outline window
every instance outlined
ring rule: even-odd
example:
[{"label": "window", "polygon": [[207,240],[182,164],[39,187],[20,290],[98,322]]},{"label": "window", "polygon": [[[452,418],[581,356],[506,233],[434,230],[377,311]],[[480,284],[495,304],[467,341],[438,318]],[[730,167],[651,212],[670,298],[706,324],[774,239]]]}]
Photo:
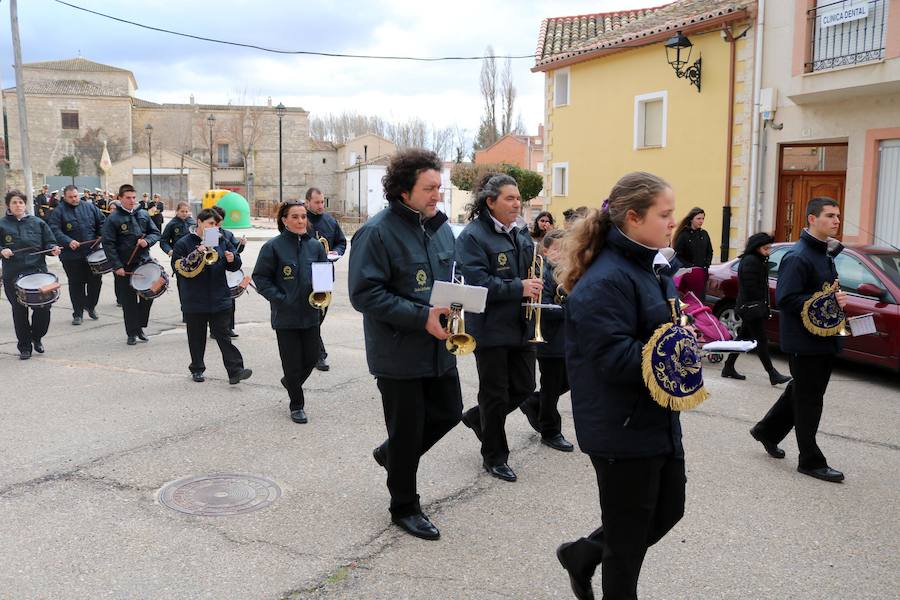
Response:
[{"label": "window", "polygon": [[804,65],[807,73],[843,66],[885,59],[886,39],[888,28],[888,0],[864,0],[857,2],[846,0],[816,0],[815,7],[806,10],[811,35],[809,53],[809,61]]},{"label": "window", "polygon": [[768,259],[767,265],[768,267],[768,276],[771,278],[777,278],[780,265],[782,260],[792,246],[785,246],[779,248],[773,249]]},{"label": "window", "polygon": [[61,121],[62,129],[71,130],[79,130],[79,115],[77,111],[62,111],[61,114]]},{"label": "window", "polygon": [[552,191],[554,196],[567,196],[568,192],[568,163],[554,163],[552,174]]},{"label": "window", "polygon": [[663,91],[640,95],[635,97],[634,117],[634,149],[666,147],[667,92]]},{"label": "window", "polygon": [[835,259],[835,267],[837,271],[841,289],[846,292],[857,293],[857,289],[864,283],[868,283],[880,289],[886,289],[879,279],[864,265],[857,259],[845,253],[841,253]]},{"label": "window", "polygon": [[536,165],[536,172],[541,173],[543,173],[544,169],[544,163],[542,162],[537,162]]},{"label": "window", "polygon": [[570,70],[566,68],[555,71],[553,79],[554,83],[554,106],[561,106],[570,104]]},{"label": "window", "polygon": [[220,165],[227,165],[229,161],[229,144],[218,144],[217,149],[217,160]]}]

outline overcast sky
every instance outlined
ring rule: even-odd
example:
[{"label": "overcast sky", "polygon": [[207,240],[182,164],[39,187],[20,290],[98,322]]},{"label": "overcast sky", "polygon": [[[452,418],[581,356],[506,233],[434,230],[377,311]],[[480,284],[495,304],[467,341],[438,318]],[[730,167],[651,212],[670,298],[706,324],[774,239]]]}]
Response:
[{"label": "overcast sky", "polygon": [[[23,62],[83,57],[133,71],[139,86],[137,97],[158,102],[188,102],[191,93],[201,103],[224,103],[246,90],[249,99],[263,104],[267,96],[291,106],[300,106],[316,114],[346,110],[379,115],[393,120],[417,116],[437,126],[458,125],[473,133],[483,112],[478,86],[480,61],[426,63],[279,55],[178,37],[104,19],[48,0],[18,0]],[[72,0],[73,4],[149,25],[204,36],[283,49],[365,54],[428,56],[481,55],[489,43],[497,54],[533,54],[542,18],[610,11],[659,5],[662,0],[578,0],[553,2],[544,0],[461,0],[438,2],[415,0],[360,1],[190,0]],[[518,89],[518,109],[530,133],[543,118],[542,75],[529,72],[534,59],[513,60],[514,81]],[[1,4],[3,45],[2,87],[14,86],[8,1]]]}]

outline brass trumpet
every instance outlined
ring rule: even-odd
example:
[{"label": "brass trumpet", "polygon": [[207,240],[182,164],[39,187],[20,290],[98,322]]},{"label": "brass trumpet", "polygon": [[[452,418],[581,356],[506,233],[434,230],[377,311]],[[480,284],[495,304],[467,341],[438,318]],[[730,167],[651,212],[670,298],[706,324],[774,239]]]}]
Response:
[{"label": "brass trumpet", "polygon": [[458,356],[470,353],[476,348],[476,342],[473,336],[466,333],[463,312],[463,308],[461,304],[451,304],[446,330],[449,336],[445,343],[447,349],[450,353]]},{"label": "brass trumpet", "polygon": [[[547,341],[542,337],[541,328],[541,320],[542,310],[540,306],[533,306],[534,302],[529,300],[529,304],[526,308],[526,319],[529,320],[533,319],[535,324],[534,337],[528,343],[544,343]],[[533,260],[528,274],[529,278],[536,278],[543,282],[544,264],[544,257],[539,254],[537,245],[535,245]],[[542,304],[542,299],[543,288],[542,286],[537,299],[536,304]]]},{"label": "brass trumpet", "polygon": [[[332,292],[318,292],[314,291],[309,294],[308,301],[310,306],[324,313],[326,308],[330,305],[332,297]],[[329,245],[326,238],[316,233],[316,240],[322,244],[327,257],[329,250]]]}]

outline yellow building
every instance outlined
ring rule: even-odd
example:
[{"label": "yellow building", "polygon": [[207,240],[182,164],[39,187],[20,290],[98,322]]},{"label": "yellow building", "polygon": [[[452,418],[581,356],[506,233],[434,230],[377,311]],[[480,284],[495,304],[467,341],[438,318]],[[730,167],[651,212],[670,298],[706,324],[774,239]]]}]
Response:
[{"label": "yellow building", "polygon": [[[558,219],[564,210],[580,206],[599,207],[618,178],[629,171],[650,171],[670,181],[676,193],[678,219],[695,206],[703,207],[716,256],[735,256],[744,246],[747,199],[751,133],[755,0],[680,0],[659,8],[546,19],[542,22],[534,71],[545,73],[545,194],[550,198],[550,209]],[[680,50],[680,78],[670,62],[676,62],[676,51],[665,44],[680,32],[692,46]],[[723,237],[723,222],[731,222]]]}]

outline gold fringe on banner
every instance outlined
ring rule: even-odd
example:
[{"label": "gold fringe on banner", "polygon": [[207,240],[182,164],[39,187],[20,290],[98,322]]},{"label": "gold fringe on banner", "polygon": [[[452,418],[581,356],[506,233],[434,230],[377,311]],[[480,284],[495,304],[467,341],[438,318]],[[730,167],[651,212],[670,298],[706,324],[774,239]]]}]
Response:
[{"label": "gold fringe on banner", "polygon": [[[661,343],[671,328],[676,327],[673,323],[665,323],[657,329],[642,349],[642,373],[644,382],[655,402],[664,407],[677,411],[694,409],[710,396],[703,384],[699,349],[693,348],[698,362],[694,365],[685,365],[681,363],[681,351],[688,343],[696,345],[691,333],[678,326],[683,332],[684,338],[676,343],[675,354],[654,362],[654,353],[664,355]],[[700,384],[694,388],[685,388],[684,382],[674,380],[667,375],[666,360],[674,363],[680,374],[697,373]]]},{"label": "gold fringe on banner", "polygon": [[[801,317],[804,327],[811,333],[818,336],[829,337],[841,334],[845,327],[846,321],[844,313],[838,304],[835,295],[840,284],[836,281],[832,284],[823,284],[822,290],[813,294],[809,299],[804,302],[801,313]],[[836,324],[828,325],[835,322]]]}]

